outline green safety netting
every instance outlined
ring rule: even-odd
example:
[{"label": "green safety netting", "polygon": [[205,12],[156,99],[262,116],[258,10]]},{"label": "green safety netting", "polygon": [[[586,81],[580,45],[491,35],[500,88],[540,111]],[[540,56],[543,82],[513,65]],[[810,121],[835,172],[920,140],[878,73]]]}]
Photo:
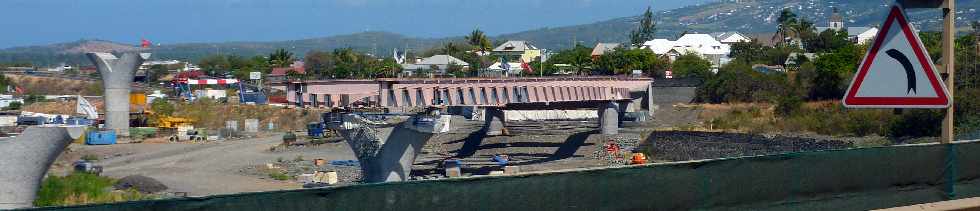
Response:
[{"label": "green safety netting", "polygon": [[590,169],[501,177],[479,177],[428,181],[370,184],[331,188],[252,193],[68,207],[42,209],[93,210],[679,210],[683,209],[796,210],[860,210],[891,207],[959,198],[980,196],[980,142],[963,142],[948,145],[930,144],[806,152],[599,169]]}]

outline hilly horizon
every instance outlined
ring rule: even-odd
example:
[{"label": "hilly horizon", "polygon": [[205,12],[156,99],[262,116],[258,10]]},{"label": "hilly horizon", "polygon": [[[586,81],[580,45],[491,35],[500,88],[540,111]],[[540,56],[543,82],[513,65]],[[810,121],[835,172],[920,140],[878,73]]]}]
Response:
[{"label": "hilly horizon", "polygon": [[[770,34],[776,30],[775,19],[783,8],[790,8],[800,17],[813,21],[816,26],[824,26],[833,9],[838,7],[848,26],[876,26],[890,4],[886,0],[863,1],[859,0],[848,0],[837,2],[825,2],[810,0],[724,0],[715,2],[662,11],[653,13],[657,22],[657,38],[674,39],[683,32],[704,33],[735,31],[748,35]],[[209,54],[233,54],[243,56],[265,55],[280,47],[293,52],[299,57],[310,51],[328,51],[339,48],[348,48],[382,57],[390,57],[393,50],[419,52],[449,42],[463,42],[463,35],[437,38],[423,38],[407,36],[396,32],[378,31],[369,31],[356,33],[295,40],[252,42],[247,41],[221,42],[180,43],[156,46],[146,51],[154,53],[153,59],[187,59],[193,61]],[[587,46],[600,42],[626,42],[628,32],[634,28],[639,14],[623,14],[629,16],[584,24],[555,27],[544,27],[532,30],[490,36],[494,41],[517,40],[526,40],[541,48],[559,50],[572,47],[577,43]],[[83,39],[78,41],[37,46],[13,47],[0,50],[0,62],[15,62],[30,61],[37,65],[70,64],[88,64],[81,52],[90,51],[128,51],[138,49],[135,45],[96,39]],[[939,13],[937,9],[909,9],[909,15],[914,25],[924,31],[938,31],[940,22]],[[977,10],[980,0],[958,1],[957,24],[963,32],[967,29],[969,20],[978,20]]]}]

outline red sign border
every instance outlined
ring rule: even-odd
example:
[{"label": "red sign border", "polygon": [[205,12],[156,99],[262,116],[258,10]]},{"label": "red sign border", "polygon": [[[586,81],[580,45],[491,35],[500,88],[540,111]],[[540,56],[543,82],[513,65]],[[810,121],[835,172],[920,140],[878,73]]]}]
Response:
[{"label": "red sign border", "polygon": [[[842,101],[846,107],[859,108],[945,108],[949,106],[950,100],[946,91],[945,84],[941,83],[936,74],[931,61],[927,54],[925,54],[918,36],[911,29],[904,12],[899,5],[894,5],[891,10],[882,28],[878,33],[877,37],[874,44],[870,49],[846,94],[846,96]],[[923,68],[937,96],[932,98],[890,97],[857,97],[856,95],[876,56],[884,40],[885,35],[891,30],[892,24],[896,19],[908,40],[920,64],[923,64]]]}]

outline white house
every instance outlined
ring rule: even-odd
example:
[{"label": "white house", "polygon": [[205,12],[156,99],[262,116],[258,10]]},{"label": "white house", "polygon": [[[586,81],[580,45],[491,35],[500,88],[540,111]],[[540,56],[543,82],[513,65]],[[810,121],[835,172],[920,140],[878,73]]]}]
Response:
[{"label": "white house", "polygon": [[675,60],[678,56],[689,53],[694,53],[710,61],[715,68],[719,67],[725,64],[729,61],[728,55],[731,50],[730,45],[722,43],[709,34],[686,34],[674,42],[666,39],[657,39],[645,42],[642,48],[649,49],[656,54],[669,56],[671,62]]},{"label": "white house", "polygon": [[849,40],[854,43],[863,44],[869,42],[873,40],[877,34],[879,30],[877,27],[845,27],[845,23],[843,19],[839,14],[838,10],[835,8],[833,14],[829,20],[827,27],[815,27],[817,33],[821,33],[825,31],[830,29],[837,30],[847,30]]},{"label": "white house", "polygon": [[732,31],[730,32],[722,32],[712,33],[711,35],[716,38],[715,39],[724,44],[732,44],[740,42],[752,42],[751,38],[740,33],[738,32]]},{"label": "white house", "polygon": [[[450,65],[458,65],[465,69],[469,68],[469,64],[464,61],[454,57],[447,55],[434,55],[434,56],[422,59],[418,61],[414,64],[401,64],[404,71],[410,74],[417,70],[433,71],[440,74],[444,74]],[[434,66],[437,69],[433,69]]]}]

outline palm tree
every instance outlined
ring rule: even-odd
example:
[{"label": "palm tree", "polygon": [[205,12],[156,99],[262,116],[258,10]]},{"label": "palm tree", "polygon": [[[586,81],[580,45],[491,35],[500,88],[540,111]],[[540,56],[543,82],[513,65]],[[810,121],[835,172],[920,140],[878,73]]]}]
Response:
[{"label": "palm tree", "polygon": [[450,42],[445,44],[442,50],[444,54],[449,55],[455,55],[461,51],[458,46],[453,43],[454,42]]},{"label": "palm tree", "polygon": [[786,8],[781,11],[779,16],[777,19],[779,25],[778,26],[777,31],[774,35],[772,39],[775,40],[778,38],[778,41],[781,42],[786,41],[786,38],[792,38],[794,33],[793,31],[794,25],[796,25],[798,21],[796,14],[792,12],[789,8]]},{"label": "palm tree", "polygon": [[799,39],[803,41],[808,40],[815,35],[815,28],[813,23],[804,18],[799,20],[794,24],[790,26],[792,31],[791,36],[794,38]]},{"label": "palm tree", "polygon": [[483,52],[487,51],[491,49],[492,42],[487,37],[484,32],[478,29],[475,29],[467,36],[465,38],[469,44],[475,47],[482,52]]},{"label": "palm tree", "polygon": [[269,62],[272,67],[286,67],[292,64],[293,60],[293,53],[285,50],[286,49],[280,48],[275,51],[269,55]]}]

